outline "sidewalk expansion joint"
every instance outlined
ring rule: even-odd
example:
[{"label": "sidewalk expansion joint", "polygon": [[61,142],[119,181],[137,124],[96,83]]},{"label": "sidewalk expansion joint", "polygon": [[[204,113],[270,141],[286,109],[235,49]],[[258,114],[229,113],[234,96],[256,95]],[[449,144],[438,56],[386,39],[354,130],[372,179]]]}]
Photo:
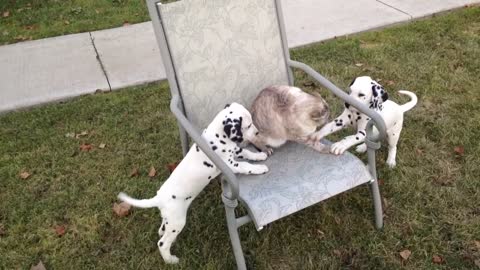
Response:
[{"label": "sidewalk expansion joint", "polygon": [[413,19],[413,16],[406,12],[400,9],[386,3],[381,1],[382,0],[375,0],[378,2],[384,5],[394,9],[410,17],[410,19]]},{"label": "sidewalk expansion joint", "polygon": [[105,77],[107,81],[109,89],[109,91],[112,91],[112,88],[106,71],[105,67],[102,62],[99,54],[94,41],[94,37],[93,37],[91,32],[89,32],[90,37],[92,45],[95,51],[97,61],[99,62],[100,66]]}]

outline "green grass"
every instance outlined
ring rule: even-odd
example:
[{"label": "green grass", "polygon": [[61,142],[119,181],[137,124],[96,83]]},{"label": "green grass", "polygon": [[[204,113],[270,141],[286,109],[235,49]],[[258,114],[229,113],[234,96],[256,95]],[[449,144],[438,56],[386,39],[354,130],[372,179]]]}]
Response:
[{"label": "green grass", "polygon": [[[382,194],[385,199],[385,227],[381,232],[374,229],[368,187],[358,188],[275,223],[258,233],[251,224],[241,228],[241,237],[249,266],[255,269],[476,269],[475,260],[480,260],[480,249],[473,241],[480,241],[480,143],[480,114],[478,109],[480,77],[480,7],[466,9],[435,18],[377,32],[372,32],[293,50],[292,58],[309,64],[341,86],[346,87],[355,76],[367,74],[382,81],[393,99],[401,103],[407,100],[395,93],[399,88],[416,92],[420,100],[416,108],[407,113],[397,156],[398,167],[391,171],[385,167],[385,148],[381,151],[378,159]],[[41,259],[48,269],[233,269],[235,265],[228,238],[218,182],[212,182],[193,204],[189,212],[187,225],[174,246],[173,253],[181,258],[180,266],[168,266],[163,263],[156,246],[160,221],[158,211],[137,209],[128,217],[118,218],[111,212],[119,190],[140,197],[150,197],[168,176],[165,165],[181,158],[176,124],[168,109],[169,97],[167,84],[157,85],[143,86],[117,92],[80,97],[71,101],[0,116],[0,226],[5,231],[0,237],[0,269],[27,269]],[[320,91],[325,94],[337,114],[342,103],[327,94],[303,74],[296,72],[297,84],[309,91]],[[65,225],[67,229],[63,237],[55,236],[54,225]],[[88,131],[88,135],[77,139],[66,137],[66,133]],[[78,151],[81,143],[89,143],[97,146],[90,152]],[[152,164],[160,174],[152,180],[146,174]],[[405,262],[398,254],[408,248],[413,254]],[[445,258],[445,264],[437,265],[432,262],[433,254]],[[33,174],[23,181],[18,175],[23,169]],[[132,178],[128,175],[138,165],[141,176]],[[460,156],[453,151],[455,146],[463,146],[466,152]],[[102,143],[108,144],[104,150],[97,147]]]},{"label": "green grass", "polygon": [[[0,3],[0,44],[8,44],[26,40],[43,38],[115,27],[119,27],[127,23],[136,23],[150,20],[149,19],[145,0],[2,0]],[[3,15],[8,11],[8,16]]]}]

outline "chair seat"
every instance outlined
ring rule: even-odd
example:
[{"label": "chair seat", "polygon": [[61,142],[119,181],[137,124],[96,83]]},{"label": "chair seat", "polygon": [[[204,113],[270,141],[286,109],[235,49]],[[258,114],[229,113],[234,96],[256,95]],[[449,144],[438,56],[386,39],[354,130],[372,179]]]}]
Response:
[{"label": "chair seat", "polygon": [[365,183],[373,179],[364,163],[355,156],[347,152],[339,156],[319,153],[308,147],[297,143],[289,143],[275,150],[273,154],[264,162],[269,168],[269,173],[262,175],[239,175],[240,199],[247,208],[257,230],[261,230],[263,226],[331,197]]}]

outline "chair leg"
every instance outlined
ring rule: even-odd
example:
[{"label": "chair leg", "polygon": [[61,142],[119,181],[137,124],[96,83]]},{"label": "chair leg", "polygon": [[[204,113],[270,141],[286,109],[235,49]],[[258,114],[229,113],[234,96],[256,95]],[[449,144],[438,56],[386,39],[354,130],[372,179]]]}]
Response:
[{"label": "chair leg", "polygon": [[375,221],[375,225],[377,229],[382,229],[383,227],[383,212],[380,194],[377,180],[376,180],[369,184],[372,196],[374,208]]},{"label": "chair leg", "polygon": [[374,180],[369,185],[371,191],[373,202],[374,207],[375,225],[377,229],[383,229],[383,212],[380,192],[379,189],[376,171],[375,152],[376,149],[379,149],[380,144],[375,142],[367,141],[367,146],[368,164],[369,170]]},{"label": "chair leg", "polygon": [[246,266],[244,257],[239,236],[237,225],[236,217],[234,212],[235,206],[225,202],[224,199],[226,214],[227,224],[230,237],[233,251],[237,265],[237,269],[242,270],[246,270]]}]

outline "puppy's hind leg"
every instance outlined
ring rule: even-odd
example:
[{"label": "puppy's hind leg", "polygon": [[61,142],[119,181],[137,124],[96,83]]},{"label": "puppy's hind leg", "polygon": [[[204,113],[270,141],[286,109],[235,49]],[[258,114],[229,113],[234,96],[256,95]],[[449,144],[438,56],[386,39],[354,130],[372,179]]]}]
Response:
[{"label": "puppy's hind leg", "polygon": [[[158,242],[158,245],[160,253],[165,262],[169,264],[176,264],[179,262],[179,258],[171,254],[170,250],[173,243],[178,235],[183,229],[185,225],[186,221],[186,216],[187,212],[186,209],[180,209],[181,207],[173,209],[176,212],[168,218],[168,223],[166,220],[165,224],[165,230],[163,235]],[[167,218],[167,215],[164,216]]]},{"label": "puppy's hind leg", "polygon": [[166,224],[166,219],[164,218],[163,217],[161,227],[159,228],[158,233],[161,238],[164,234],[166,229],[165,222]]},{"label": "puppy's hind leg", "polygon": [[399,130],[398,128],[396,129],[390,133],[390,131],[387,135],[388,147],[388,155],[387,160],[386,162],[389,168],[394,168],[396,165],[396,160],[397,144],[400,136],[401,128]]}]

